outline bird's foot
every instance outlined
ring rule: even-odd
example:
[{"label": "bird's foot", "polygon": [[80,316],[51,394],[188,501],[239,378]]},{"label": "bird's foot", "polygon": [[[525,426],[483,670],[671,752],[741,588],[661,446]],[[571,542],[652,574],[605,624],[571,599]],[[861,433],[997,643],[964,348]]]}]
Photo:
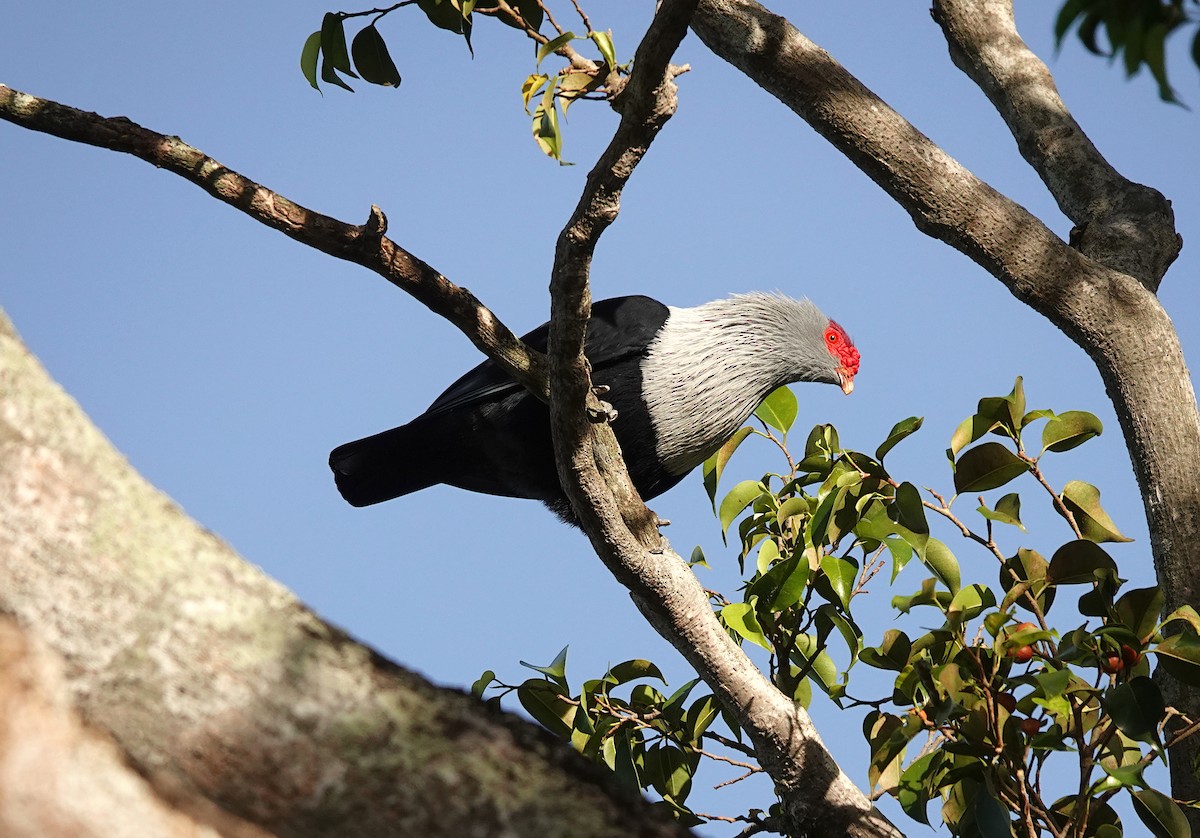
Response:
[{"label": "bird's foot", "polygon": [[598,407],[587,407],[587,415],[590,422],[597,423],[612,422],[616,420],[618,416],[618,412],[610,403],[603,401],[599,401]]}]

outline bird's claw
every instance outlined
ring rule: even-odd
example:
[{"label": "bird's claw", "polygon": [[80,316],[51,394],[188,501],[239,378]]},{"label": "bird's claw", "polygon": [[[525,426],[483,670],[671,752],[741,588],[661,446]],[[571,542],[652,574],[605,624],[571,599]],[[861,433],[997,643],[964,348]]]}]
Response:
[{"label": "bird's claw", "polygon": [[597,397],[601,397],[605,395],[610,392],[611,388],[609,385],[596,385],[592,387],[592,391]]},{"label": "bird's claw", "polygon": [[594,423],[602,423],[606,422],[610,423],[616,420],[618,412],[609,402],[599,401],[599,407],[587,407],[587,413],[588,419]]}]

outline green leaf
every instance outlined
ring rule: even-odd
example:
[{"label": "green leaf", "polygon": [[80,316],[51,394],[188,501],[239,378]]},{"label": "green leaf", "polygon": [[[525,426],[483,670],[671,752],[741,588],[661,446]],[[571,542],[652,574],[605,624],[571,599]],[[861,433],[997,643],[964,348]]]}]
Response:
[{"label": "green leaf", "polygon": [[1096,40],[1096,35],[1099,25],[1103,19],[1102,15],[1094,10],[1087,13],[1076,34],[1087,50],[1098,56],[1105,56],[1109,55],[1108,51],[1101,49]]},{"label": "green leaf", "polygon": [[300,64],[303,75],[314,89],[320,91],[317,79],[317,67],[321,44],[321,32],[318,30],[310,35],[306,40],[302,50]]},{"label": "green leaf", "polygon": [[362,29],[353,39],[351,51],[355,66],[363,79],[369,83],[386,86],[397,87],[401,84],[401,77],[388,51],[385,41],[373,24]]},{"label": "green leaf", "polygon": [[524,20],[535,31],[540,29],[544,16],[544,11],[539,0],[517,0],[516,7]]},{"label": "green leaf", "polygon": [[541,61],[554,52],[576,38],[575,34],[571,31],[567,31],[544,44],[540,46],[537,52],[537,58],[536,62],[539,66]]},{"label": "green leaf", "polygon": [[608,741],[612,743],[613,750],[612,759],[612,768],[619,783],[626,788],[635,792],[641,788],[641,781],[633,753],[633,744],[631,740],[633,736],[628,727],[622,726],[617,731]]},{"label": "green leaf", "polygon": [[979,584],[971,584],[960,589],[951,601],[948,609],[948,617],[965,622],[973,619],[985,610],[995,607],[996,601],[995,596],[987,586]]},{"label": "green leaf", "polygon": [[[822,690],[829,694],[836,685],[838,670],[829,655],[822,649],[818,652],[819,644],[816,638],[811,635],[804,634],[795,637],[795,650],[794,657],[797,662],[805,666],[812,662],[809,675]],[[798,675],[801,670],[797,667],[791,674]]]},{"label": "green leaf", "polygon": [[323,57],[321,61],[321,79],[326,82],[342,88],[353,93],[353,89],[343,80],[338,76],[336,71]]},{"label": "green leaf", "polygon": [[1101,434],[1103,430],[1102,422],[1093,414],[1083,411],[1067,411],[1051,419],[1042,430],[1042,446],[1046,451],[1063,452],[1072,449]]},{"label": "green leaf", "polygon": [[902,773],[897,794],[897,798],[904,812],[912,819],[929,826],[927,808],[930,797],[930,780],[935,770],[933,763],[935,759],[940,759],[940,752],[934,751],[915,760]]},{"label": "green leaf", "polygon": [[566,165],[562,159],[562,140],[559,128],[557,109],[553,101],[553,93],[556,87],[552,84],[548,86],[542,102],[535,109],[532,122],[534,138],[543,153],[559,162]]},{"label": "green leaf", "polygon": [[828,636],[834,628],[838,630],[846,644],[850,655],[851,665],[858,658],[861,648],[862,632],[856,624],[838,611],[834,605],[827,603],[818,607],[815,613],[815,622],[818,629],[818,639],[822,640]]},{"label": "green leaf", "polygon": [[894,629],[890,629],[885,632],[883,641],[879,647],[870,647],[862,650],[859,655],[859,659],[869,666],[881,669],[899,672],[909,663],[911,651],[911,642],[904,632]]},{"label": "green leaf", "polygon": [[961,583],[961,573],[959,563],[950,549],[943,542],[930,536],[923,548],[917,548],[918,556],[928,569],[934,573],[938,578],[949,590],[951,594],[957,593]]},{"label": "green leaf", "polygon": [[323,18],[321,29],[321,49],[326,63],[334,69],[353,77],[357,77],[351,68],[350,59],[347,49],[342,17],[333,13],[326,13]]},{"label": "green leaf", "polygon": [[751,603],[732,603],[723,607],[720,612],[722,620],[740,636],[770,651],[772,647],[763,632]]},{"label": "green leaf", "polygon": [[955,489],[957,493],[972,492],[981,492],[1000,487],[1028,470],[1028,464],[1017,456],[1001,443],[987,442],[965,452],[957,461],[954,477]]},{"label": "green leaf", "polygon": [[1164,668],[1176,679],[1191,686],[1200,686],[1200,638],[1190,634],[1177,634],[1166,638],[1163,642],[1149,650],[1157,654]]},{"label": "green leaf", "polygon": [[1165,704],[1159,688],[1148,676],[1137,676],[1110,689],[1104,697],[1105,707],[1118,729],[1130,739],[1150,743],[1157,742],[1157,727],[1165,713]]},{"label": "green leaf", "polygon": [[1014,388],[1007,397],[986,397],[979,400],[977,408],[977,415],[993,423],[993,427],[1002,427],[1006,429],[1009,435],[1015,438],[1020,430],[1025,412],[1026,403],[1023,388],[1023,380],[1019,375],[1015,381]]},{"label": "green leaf", "polygon": [[702,736],[715,720],[721,709],[715,697],[710,694],[698,699],[688,708],[683,725],[682,731],[689,742],[696,744],[700,742]]},{"label": "green leaf", "polygon": [[1175,621],[1182,621],[1190,625],[1195,633],[1200,634],[1200,615],[1193,606],[1184,604],[1162,620],[1164,626],[1168,623]]},{"label": "green leaf", "polygon": [[663,712],[674,724],[682,715],[682,709],[683,703],[687,698],[694,687],[700,683],[701,678],[695,678],[678,688],[667,700],[663,706]]},{"label": "green leaf", "polygon": [[566,663],[569,646],[565,646],[550,664],[546,666],[537,666],[520,660],[521,665],[533,670],[541,673],[551,679],[565,688],[567,683],[565,678],[566,670]]},{"label": "green leaf", "polygon": [[810,570],[808,562],[801,554],[776,563],[751,585],[747,595],[757,597],[760,609],[776,612],[792,607],[801,601],[807,586]]},{"label": "green leaf", "polygon": [[705,461],[702,467],[705,488],[715,511],[716,507],[715,502],[716,492],[720,478],[729,460],[740,445],[754,430],[749,427],[743,427],[735,433],[712,455]]},{"label": "green leaf", "polygon": [[523,102],[526,112],[529,113],[529,104],[532,99],[544,86],[549,80],[549,76],[542,74],[530,74],[522,84],[521,90]]},{"label": "green leaf", "polygon": [[643,781],[650,783],[659,794],[682,803],[690,790],[695,763],[693,759],[678,748],[664,744],[646,751],[646,766],[641,775]]},{"label": "green leaf", "polygon": [[980,787],[972,802],[975,816],[975,822],[981,838],[1009,838],[1013,834],[1011,817],[1008,810],[993,794],[985,784]]},{"label": "green leaf", "polygon": [[949,452],[952,461],[962,449],[984,436],[998,424],[995,420],[978,414],[974,414],[963,421],[957,428],[952,436]]},{"label": "green leaf", "polygon": [[490,670],[485,670],[477,680],[473,683],[470,691],[472,695],[477,698],[481,698],[484,692],[489,685],[497,680],[494,671]]},{"label": "green leaf", "polygon": [[1096,581],[1096,571],[1105,570],[1116,572],[1116,563],[1103,549],[1093,542],[1085,540],[1075,540],[1064,545],[1055,552],[1049,564],[1046,574],[1049,583],[1057,585],[1066,585],[1091,583]]},{"label": "green leaf", "polygon": [[1086,8],[1088,0],[1068,0],[1060,10],[1056,20],[1054,31],[1056,40],[1056,46],[1060,47],[1063,39],[1073,23]]},{"label": "green leaf", "polygon": [[1000,498],[996,505],[995,510],[990,510],[983,504],[976,509],[986,519],[1015,526],[1023,531],[1027,531],[1019,518],[1020,508],[1020,496],[1016,493],[1009,493]]},{"label": "green leaf", "polygon": [[1153,634],[1157,626],[1163,605],[1164,597],[1160,586],[1128,590],[1115,604],[1114,609],[1117,618],[1139,638],[1144,641]]},{"label": "green leaf", "polygon": [[[649,660],[641,659],[632,659],[611,667],[605,676],[605,680],[614,686],[626,683],[630,681],[642,678],[655,678],[665,683],[665,679],[656,665]],[[564,658],[564,671],[565,676],[565,655]]]},{"label": "green leaf", "polygon": [[727,532],[729,527],[737,516],[758,497],[766,491],[759,481],[747,480],[738,483],[725,497],[721,502],[718,517],[721,524],[723,537]]},{"label": "green leaf", "polygon": [[900,442],[920,429],[923,423],[923,417],[909,417],[895,424],[884,441],[877,449],[875,455],[878,460],[882,461],[885,455]]},{"label": "green leaf", "polygon": [[612,69],[616,67],[615,47],[613,42],[611,29],[603,32],[593,31],[588,33],[588,37],[595,43],[608,67]]},{"label": "green leaf", "polygon": [[1065,486],[1061,496],[1064,504],[1071,513],[1084,538],[1098,543],[1109,542],[1129,542],[1133,540],[1123,535],[1100,505],[1100,492],[1095,486],[1081,481],[1071,481]]},{"label": "green leaf", "polygon": [[898,523],[915,534],[924,535],[929,533],[929,528],[919,492],[912,483],[904,482],[896,489],[894,504],[895,511]]},{"label": "green leaf", "polygon": [[1001,610],[1007,610],[1013,603],[1030,612],[1034,610],[1025,593],[1032,594],[1043,614],[1048,613],[1054,601],[1055,590],[1047,578],[1048,562],[1036,551],[1020,548],[1016,555],[1005,561],[1000,572],[1000,585],[1006,593],[1001,605]]},{"label": "green leaf", "polygon": [[1156,838],[1187,838],[1192,834],[1184,813],[1169,797],[1153,789],[1148,788],[1130,792],[1134,811]]},{"label": "green leaf", "polygon": [[766,397],[755,411],[755,416],[770,426],[786,434],[796,419],[798,412],[798,402],[793,392],[786,385],[775,390]]},{"label": "green leaf", "polygon": [[820,565],[844,611],[848,609],[851,596],[858,573],[858,565],[851,560],[832,555],[825,555],[820,558]]},{"label": "green leaf", "polygon": [[528,679],[517,688],[518,699],[523,708],[540,724],[548,730],[563,739],[570,739],[572,732],[572,722],[577,708],[558,693],[553,684],[542,679]]}]

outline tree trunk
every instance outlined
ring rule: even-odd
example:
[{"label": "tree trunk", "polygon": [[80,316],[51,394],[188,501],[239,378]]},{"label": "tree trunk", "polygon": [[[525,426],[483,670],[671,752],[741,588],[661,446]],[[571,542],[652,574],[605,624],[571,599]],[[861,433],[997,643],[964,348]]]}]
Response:
[{"label": "tree trunk", "polygon": [[[584,760],[542,730],[453,690],[441,689],[390,663],[325,623],[142,480],[23,347],[7,319],[0,315],[0,612],[16,619],[0,620],[0,830],[5,835],[167,834],[286,835],[680,835],[688,833],[636,795],[616,788],[611,773]],[[41,750],[44,742],[58,746],[64,758]],[[142,832],[121,831],[125,823],[145,823]],[[124,759],[150,782],[148,787],[122,763]],[[91,731],[83,729],[67,704],[72,703]],[[189,818],[204,828],[188,833]]]}]

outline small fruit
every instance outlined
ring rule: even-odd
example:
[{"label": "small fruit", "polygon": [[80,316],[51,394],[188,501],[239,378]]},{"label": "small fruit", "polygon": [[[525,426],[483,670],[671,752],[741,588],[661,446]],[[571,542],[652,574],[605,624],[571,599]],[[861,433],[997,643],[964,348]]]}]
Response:
[{"label": "small fruit", "polygon": [[1039,732],[1042,725],[1042,721],[1031,718],[1025,718],[1020,723],[1021,730],[1027,735],[1031,736],[1035,735]]},{"label": "small fruit", "polygon": [[1100,661],[1100,667],[1105,673],[1114,674],[1123,670],[1125,666],[1122,656],[1115,653],[1110,653],[1101,656]]},{"label": "small fruit", "polygon": [[996,704],[1002,707],[1011,714],[1015,711],[1017,705],[1017,701],[1015,697],[1012,693],[1003,692],[995,695]]},{"label": "small fruit", "polygon": [[1027,663],[1034,657],[1034,651],[1031,646],[1027,645],[1013,650],[1009,653],[1013,660],[1018,663]]},{"label": "small fruit", "polygon": [[1132,669],[1140,661],[1141,657],[1140,651],[1127,644],[1123,644],[1121,648],[1121,656],[1126,668]]}]

